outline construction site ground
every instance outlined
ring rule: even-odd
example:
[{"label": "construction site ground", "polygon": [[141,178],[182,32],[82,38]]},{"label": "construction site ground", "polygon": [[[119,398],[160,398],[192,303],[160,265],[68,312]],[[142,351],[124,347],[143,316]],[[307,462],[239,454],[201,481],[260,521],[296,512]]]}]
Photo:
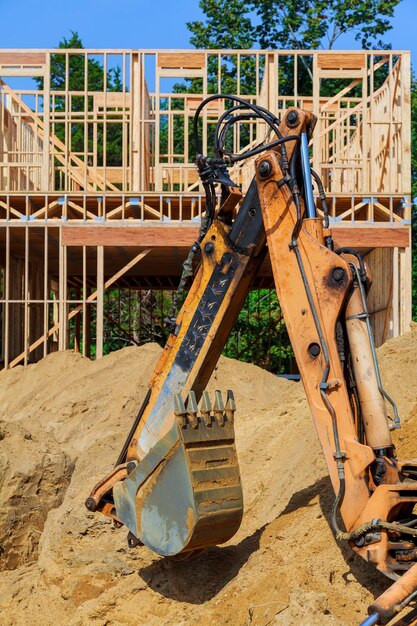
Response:
[{"label": "construction site ground", "polygon": [[[139,347],[129,347],[93,362],[73,352],[57,352],[26,368],[18,367],[0,373],[0,545],[0,624],[7,625],[123,626],[206,625],[354,626],[366,616],[369,603],[391,583],[353,553],[349,546],[337,544],[328,522],[334,496],[301,384],[282,379],[249,364],[221,357],[208,388],[234,389],[237,404],[236,437],[245,497],[245,514],[239,533],[225,546],[213,547],[197,558],[179,562],[159,557],[144,547],[128,549],[125,529],[114,529],[110,521],[85,509],[84,502],[92,486],[111,469],[145,393],[148,377],[162,349],[154,343]],[[397,399],[403,426],[395,435],[399,458],[417,457],[417,323],[408,334],[387,342],[379,351],[382,375],[388,392]]]}]

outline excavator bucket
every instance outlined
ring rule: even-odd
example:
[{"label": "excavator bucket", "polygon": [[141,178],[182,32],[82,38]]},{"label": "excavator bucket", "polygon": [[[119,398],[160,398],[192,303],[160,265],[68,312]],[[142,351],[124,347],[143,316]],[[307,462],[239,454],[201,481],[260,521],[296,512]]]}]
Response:
[{"label": "excavator bucket", "polygon": [[235,444],[234,425],[235,404],[232,391],[228,391],[225,404],[220,391],[215,391],[213,403],[207,391],[203,392],[199,410],[195,395],[191,390],[185,403],[180,394],[174,395],[174,419],[172,428],[150,451],[123,482],[116,483],[113,492],[118,517],[129,529],[132,535],[154,551],[165,556],[183,555],[226,542],[235,534],[240,525],[243,513],[243,495]]}]

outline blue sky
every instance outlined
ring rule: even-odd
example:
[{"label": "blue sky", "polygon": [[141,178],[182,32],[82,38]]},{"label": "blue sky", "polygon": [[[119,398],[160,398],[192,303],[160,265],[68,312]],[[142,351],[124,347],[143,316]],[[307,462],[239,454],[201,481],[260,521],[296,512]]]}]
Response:
[{"label": "blue sky", "polygon": [[[197,0],[113,0],[43,0],[36,4],[28,0],[0,0],[0,17],[1,29],[0,48],[54,48],[63,36],[68,36],[71,30],[78,31],[86,48],[185,48],[190,47],[186,21],[198,19],[202,16]],[[393,49],[411,49],[413,57],[417,54],[417,37],[416,33],[417,11],[417,0],[402,0],[396,9],[392,29],[386,37],[392,44]],[[353,39],[349,37],[339,41],[337,47],[349,49],[359,47]]]}]

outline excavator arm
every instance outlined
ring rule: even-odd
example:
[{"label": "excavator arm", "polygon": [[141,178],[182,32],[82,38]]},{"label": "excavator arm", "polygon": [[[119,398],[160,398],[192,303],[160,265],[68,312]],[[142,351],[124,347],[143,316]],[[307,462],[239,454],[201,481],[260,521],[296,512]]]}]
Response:
[{"label": "excavator arm", "polygon": [[[199,113],[210,99],[221,98],[234,102],[217,123],[214,157],[197,156],[198,169],[206,192],[206,212],[200,235],[184,265],[189,275],[193,256],[200,254],[200,264],[150,382],[148,392],[114,468],[93,490],[85,504],[89,510],[102,512],[129,529],[129,546],[144,544],[161,555],[181,558],[229,540],[239,528],[243,513],[243,498],[234,433],[235,402],[232,390],[210,396],[205,388],[268,249],[277,293],[335,494],[331,523],[338,540],[349,541],[353,549],[396,583],[372,605],[366,624],[385,623],[413,598],[417,588],[417,517],[413,510],[417,501],[417,466],[414,462],[398,463],[390,431],[400,425],[395,404],[382,388],[366,303],[366,294],[371,282],[368,268],[356,250],[335,248],[330,232],[324,191],[317,175],[309,169],[308,142],[316,123],[313,114],[291,107],[280,122],[272,113],[233,96],[217,95],[203,102],[196,114],[195,129],[197,135]],[[226,128],[242,119],[260,119],[276,138],[241,155],[232,155],[225,150]],[[244,158],[253,158],[255,176],[237,211],[240,195],[227,174],[226,166]],[[312,176],[318,189],[324,215],[319,215],[313,199]],[[214,184],[221,184],[222,203],[216,211]]]}]

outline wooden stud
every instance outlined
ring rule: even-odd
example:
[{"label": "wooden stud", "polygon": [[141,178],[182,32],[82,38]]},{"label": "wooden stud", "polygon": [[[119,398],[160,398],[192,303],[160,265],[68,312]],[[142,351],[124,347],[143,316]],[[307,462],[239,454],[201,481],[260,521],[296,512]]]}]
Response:
[{"label": "wooden stud", "polygon": [[5,271],[5,297],[4,312],[5,310],[4,319],[4,366],[7,370],[9,363],[9,343],[10,339],[9,334],[9,321],[10,307],[9,303],[10,293],[10,228],[8,224],[6,224],[5,234],[6,238],[6,248]]},{"label": "wooden stud", "polygon": [[104,302],[103,298],[104,294],[104,248],[102,245],[97,247],[97,291],[96,324],[96,359],[103,357],[103,332],[104,310]]},{"label": "wooden stud", "polygon": [[393,259],[393,278],[392,301],[393,325],[393,337],[397,337],[400,332],[400,323],[399,306],[400,308],[399,297],[400,288],[399,281],[399,251],[398,247],[394,247],[392,251]]},{"label": "wooden stud", "polygon": [[401,334],[409,331],[412,318],[412,274],[410,270],[412,263],[412,250],[410,245],[406,246],[408,247],[400,248],[399,255],[399,278],[400,284],[399,288],[400,308],[399,331]]}]

